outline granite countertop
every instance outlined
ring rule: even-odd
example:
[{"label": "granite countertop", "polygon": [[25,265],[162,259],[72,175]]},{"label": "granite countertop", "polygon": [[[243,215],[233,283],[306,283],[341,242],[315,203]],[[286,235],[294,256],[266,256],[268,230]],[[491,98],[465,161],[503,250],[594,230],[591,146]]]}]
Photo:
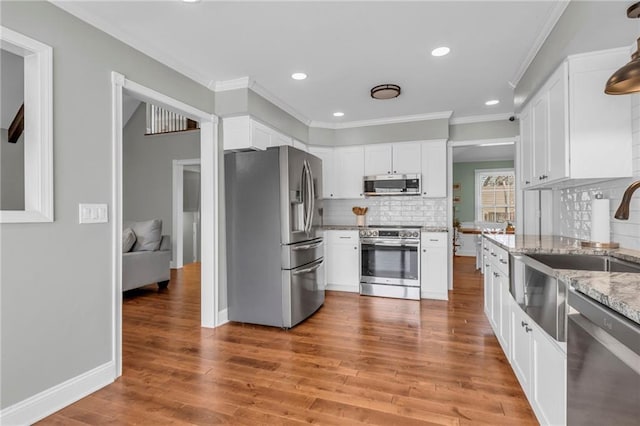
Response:
[{"label": "granite countertop", "polygon": [[[640,273],[629,273],[556,269],[555,272],[557,277],[568,283],[579,292],[584,294],[635,322],[640,324]],[[580,254],[588,254],[605,255],[640,264],[640,251],[627,249],[604,249],[584,248],[580,246],[581,240],[567,237],[553,236],[513,235],[494,234],[486,236],[498,245],[511,253]]]},{"label": "granite countertop", "polygon": [[[340,230],[344,231],[365,229],[371,228],[367,226],[361,227],[354,225],[323,225],[321,228],[324,230],[335,230],[340,231]],[[447,233],[448,231],[446,227],[421,226],[418,225],[414,226],[409,225],[406,227],[419,227],[422,232],[442,232]]]}]

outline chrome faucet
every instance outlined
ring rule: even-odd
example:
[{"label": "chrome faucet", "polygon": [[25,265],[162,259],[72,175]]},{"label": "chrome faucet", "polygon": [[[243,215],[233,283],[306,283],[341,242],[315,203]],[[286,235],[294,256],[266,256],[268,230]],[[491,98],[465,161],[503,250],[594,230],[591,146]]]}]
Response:
[{"label": "chrome faucet", "polygon": [[629,213],[631,198],[636,189],[640,188],[640,180],[638,180],[629,185],[625,191],[621,202],[614,216],[616,219],[623,220],[628,220],[629,216]]}]

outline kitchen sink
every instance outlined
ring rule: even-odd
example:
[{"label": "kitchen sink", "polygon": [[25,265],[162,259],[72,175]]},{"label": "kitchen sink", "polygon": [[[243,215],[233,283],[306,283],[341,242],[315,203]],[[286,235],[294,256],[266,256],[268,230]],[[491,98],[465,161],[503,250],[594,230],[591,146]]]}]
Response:
[{"label": "kitchen sink", "polygon": [[605,255],[564,254],[527,254],[527,256],[553,269],[565,269],[595,271],[618,272],[631,272],[640,273],[640,264],[625,261]]}]

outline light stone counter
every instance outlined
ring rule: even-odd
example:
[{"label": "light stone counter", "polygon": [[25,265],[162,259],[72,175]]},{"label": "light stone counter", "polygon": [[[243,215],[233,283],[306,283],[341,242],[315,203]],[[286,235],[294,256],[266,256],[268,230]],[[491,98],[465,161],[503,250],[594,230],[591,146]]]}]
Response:
[{"label": "light stone counter", "polygon": [[[365,229],[371,228],[368,226],[360,227],[353,225],[326,225],[322,226],[322,230],[335,230],[339,231],[342,230],[344,231]],[[442,227],[422,226],[417,225],[415,226],[405,226],[408,227],[419,228],[423,232],[442,232],[447,233],[448,231],[446,227]]]},{"label": "light stone counter", "polygon": [[[557,277],[569,283],[577,290],[637,323],[640,324],[640,273],[629,273],[573,270],[564,270],[559,269],[555,270]],[[552,236],[514,235],[492,234],[486,236],[498,245],[511,253],[578,254],[586,254],[607,255],[631,262],[640,263],[640,251],[625,249],[602,249],[584,248],[580,246],[581,240],[567,237]]]}]

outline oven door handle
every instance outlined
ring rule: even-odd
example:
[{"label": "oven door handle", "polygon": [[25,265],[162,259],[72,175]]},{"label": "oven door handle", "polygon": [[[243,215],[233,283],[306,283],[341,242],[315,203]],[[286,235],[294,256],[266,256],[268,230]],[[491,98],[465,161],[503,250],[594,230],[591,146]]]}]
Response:
[{"label": "oven door handle", "polygon": [[420,243],[419,241],[395,240],[382,240],[370,241],[362,240],[361,243],[376,246],[382,246],[405,247],[419,247]]}]

